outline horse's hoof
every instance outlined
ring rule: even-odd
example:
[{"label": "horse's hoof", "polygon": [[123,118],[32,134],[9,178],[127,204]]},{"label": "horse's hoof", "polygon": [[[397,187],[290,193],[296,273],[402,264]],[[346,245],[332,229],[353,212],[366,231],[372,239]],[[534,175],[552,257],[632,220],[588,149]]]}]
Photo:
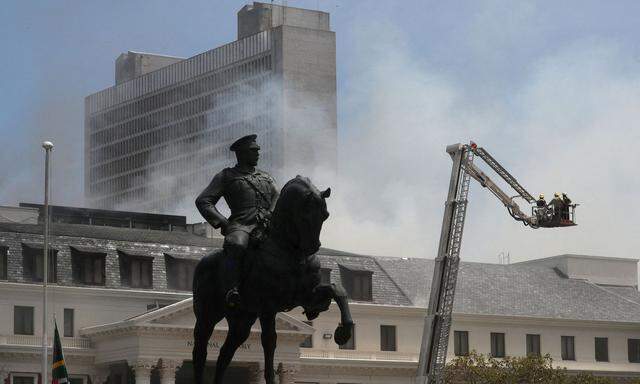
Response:
[{"label": "horse's hoof", "polygon": [[335,343],[339,345],[343,345],[347,343],[352,336],[353,324],[351,323],[349,324],[341,324],[335,329],[334,334],[334,339]]}]

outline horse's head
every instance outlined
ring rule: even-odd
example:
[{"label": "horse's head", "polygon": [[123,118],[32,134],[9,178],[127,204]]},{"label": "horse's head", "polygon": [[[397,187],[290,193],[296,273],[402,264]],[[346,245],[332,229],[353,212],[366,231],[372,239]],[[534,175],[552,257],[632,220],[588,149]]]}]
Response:
[{"label": "horse's head", "polygon": [[317,252],[320,247],[320,242],[319,238],[323,223],[329,216],[325,199],[330,196],[330,189],[320,192],[307,177],[296,176],[295,178],[286,183],[282,189],[272,216],[271,232],[273,236],[287,243],[287,246],[301,252],[302,256],[307,256]]}]

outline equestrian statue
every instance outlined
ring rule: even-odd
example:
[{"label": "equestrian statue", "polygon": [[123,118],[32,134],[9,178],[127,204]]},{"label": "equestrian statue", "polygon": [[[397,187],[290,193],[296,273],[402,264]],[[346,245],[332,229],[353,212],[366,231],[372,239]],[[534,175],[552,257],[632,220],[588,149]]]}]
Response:
[{"label": "equestrian statue", "polygon": [[[352,337],[353,323],[344,289],[336,284],[321,284],[320,263],[315,254],[320,248],[320,232],[324,221],[329,217],[325,200],[330,196],[330,188],[320,192],[308,178],[298,176],[286,183],[279,194],[272,176],[257,168],[260,147],[256,142],[256,135],[247,135],[235,141],[229,149],[236,154],[237,164],[232,168],[226,168],[217,174],[196,200],[196,206],[204,218],[215,228],[220,228],[224,238],[223,249],[204,256],[196,266],[193,283],[193,306],[195,317],[193,359],[195,384],[203,384],[203,375],[207,354],[207,345],[216,324],[225,318],[228,324],[228,332],[216,363],[214,384],[222,384],[225,372],[235,352],[249,337],[252,326],[258,318],[261,325],[261,338],[265,363],[264,377],[267,384],[275,384],[274,356],[276,345],[276,314],[301,306],[308,320],[313,320],[322,312],[328,310],[331,300],[335,300],[340,310],[341,320],[334,333],[334,341],[341,346]],[[227,218],[216,209],[216,204],[222,197],[227,203],[232,214]]]}]

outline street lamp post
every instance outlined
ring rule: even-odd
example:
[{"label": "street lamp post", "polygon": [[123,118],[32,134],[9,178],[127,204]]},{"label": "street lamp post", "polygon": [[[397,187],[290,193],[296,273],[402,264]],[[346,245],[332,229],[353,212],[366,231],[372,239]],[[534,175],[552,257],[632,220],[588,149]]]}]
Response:
[{"label": "street lamp post", "polygon": [[53,143],[46,141],[41,144],[45,151],[45,177],[44,200],[44,227],[43,264],[43,307],[42,330],[42,384],[48,384],[48,367],[47,360],[48,352],[47,329],[47,294],[48,272],[49,234],[49,173],[50,153],[53,148]]}]

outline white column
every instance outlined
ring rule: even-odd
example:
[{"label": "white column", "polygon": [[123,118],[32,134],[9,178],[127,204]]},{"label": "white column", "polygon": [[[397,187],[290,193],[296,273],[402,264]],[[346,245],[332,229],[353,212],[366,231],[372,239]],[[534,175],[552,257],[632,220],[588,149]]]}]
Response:
[{"label": "white column", "polygon": [[135,384],[150,384],[150,373],[154,366],[156,365],[156,361],[148,360],[136,360],[129,364],[133,368],[135,376]]},{"label": "white column", "polygon": [[289,363],[280,363],[278,369],[280,380],[280,384],[294,384],[295,382],[296,375],[299,371],[299,367],[297,364]]},{"label": "white column", "polygon": [[96,370],[95,372],[90,375],[91,383],[92,384],[104,384],[107,380],[109,375],[109,371],[107,370]]},{"label": "white column", "polygon": [[7,367],[1,366],[0,367],[0,384],[4,384],[10,373],[10,372]]},{"label": "white column", "polygon": [[182,365],[183,361],[167,359],[162,359],[159,366],[160,378],[160,384],[175,384],[175,378],[176,370]]}]

